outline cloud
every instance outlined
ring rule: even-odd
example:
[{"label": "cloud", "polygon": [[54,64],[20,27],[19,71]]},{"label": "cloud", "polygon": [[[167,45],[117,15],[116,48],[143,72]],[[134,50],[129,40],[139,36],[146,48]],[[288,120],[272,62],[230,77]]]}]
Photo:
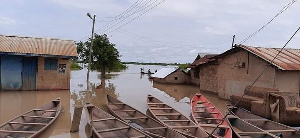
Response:
[{"label": "cloud", "polygon": [[13,25],[17,22],[11,18],[10,18],[0,15],[0,25]]}]

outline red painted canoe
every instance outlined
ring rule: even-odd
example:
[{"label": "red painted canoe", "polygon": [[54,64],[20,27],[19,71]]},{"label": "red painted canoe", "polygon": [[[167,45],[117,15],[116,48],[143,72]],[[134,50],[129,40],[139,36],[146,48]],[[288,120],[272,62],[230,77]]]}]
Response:
[{"label": "red painted canoe", "polygon": [[[220,123],[224,116],[222,114],[217,108],[202,95],[199,93],[198,93],[194,95],[194,96],[191,100],[191,107],[192,115],[193,119],[196,123],[207,131],[207,133],[211,133],[216,126]],[[227,138],[232,138],[232,131],[228,122],[225,120],[214,133],[215,136]]]}]

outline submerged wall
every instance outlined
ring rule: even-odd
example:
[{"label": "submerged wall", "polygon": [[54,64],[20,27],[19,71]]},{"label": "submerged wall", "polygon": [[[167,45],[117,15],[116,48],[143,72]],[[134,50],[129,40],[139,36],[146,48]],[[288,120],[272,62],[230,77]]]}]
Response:
[{"label": "submerged wall", "polygon": [[1,89],[4,90],[21,90],[22,88],[22,74],[21,76],[22,68],[22,56],[16,56],[6,55],[2,55],[1,58]]},{"label": "submerged wall", "polygon": [[[57,65],[57,69],[53,70],[45,70],[45,58],[43,57],[39,57],[38,60],[38,66],[37,85],[37,89],[40,90],[44,90],[63,89],[70,89],[70,59],[64,59],[58,58]],[[60,66],[61,65],[65,65],[65,69],[64,72],[61,71]]]}]

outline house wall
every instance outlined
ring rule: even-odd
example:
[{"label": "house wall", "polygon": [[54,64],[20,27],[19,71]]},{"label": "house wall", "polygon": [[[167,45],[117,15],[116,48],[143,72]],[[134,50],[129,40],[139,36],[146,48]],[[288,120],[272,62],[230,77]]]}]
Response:
[{"label": "house wall", "polygon": [[[265,68],[268,63],[255,55],[251,54],[244,50],[240,50],[240,51],[230,54],[225,57],[219,59],[219,66],[217,71],[217,75],[218,83],[217,90],[218,94],[220,97],[228,99],[231,95],[242,95],[244,92],[244,90],[247,85],[251,85],[254,81],[260,74]],[[275,68],[273,67],[269,67],[263,74],[260,78],[254,85],[255,86],[270,88],[274,88],[275,76]]]},{"label": "house wall", "polygon": [[[162,79],[158,78],[153,78],[153,81],[156,82],[160,83],[173,84],[186,84],[190,83],[190,76],[189,76],[185,73],[181,71],[183,70],[177,70],[166,77]],[[175,77],[177,77],[177,80],[175,80]]]},{"label": "house wall", "polygon": [[191,83],[191,84],[199,86],[200,85],[199,80],[200,82],[199,75],[197,79],[195,76],[195,73],[196,69],[194,68],[190,70],[191,77],[190,75],[191,81],[190,79]]},{"label": "house wall", "polygon": [[16,56],[6,55],[2,55],[1,58],[1,86],[2,90],[21,90],[22,88],[22,78],[21,74],[22,70],[22,56]]},{"label": "house wall", "polygon": [[43,90],[62,89],[70,89],[70,59],[64,59],[58,58],[58,63],[57,67],[59,68],[59,64],[66,64],[66,72],[64,73],[59,73],[59,69],[55,70],[45,70],[44,67],[44,57],[39,57],[38,60],[38,66],[37,85],[37,89],[39,90]]},{"label": "house wall", "polygon": [[300,71],[290,71],[276,70],[275,84],[274,87],[275,88],[283,92],[292,92],[300,94]]},{"label": "house wall", "polygon": [[218,67],[217,65],[210,65],[206,66],[201,66],[200,69],[200,90],[205,91],[214,92],[212,93],[217,93],[218,89],[217,90],[218,86],[218,77],[215,75],[217,75]]}]

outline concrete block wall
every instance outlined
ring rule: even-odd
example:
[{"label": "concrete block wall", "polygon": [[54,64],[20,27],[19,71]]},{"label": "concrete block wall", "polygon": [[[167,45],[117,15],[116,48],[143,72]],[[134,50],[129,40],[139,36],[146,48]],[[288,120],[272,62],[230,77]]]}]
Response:
[{"label": "concrete block wall", "polygon": [[[191,84],[198,86],[200,85],[200,80],[201,79],[197,78],[194,77],[195,71],[196,70],[192,69],[190,71],[191,77],[190,75],[191,81],[190,80]],[[199,74],[199,76],[200,76],[200,75]]]},{"label": "concrete block wall", "polygon": [[44,67],[44,57],[39,57],[38,60],[38,64],[37,83],[37,89],[40,90],[45,90],[64,89],[70,89],[70,64],[71,60],[69,59],[64,59],[58,58],[57,68],[59,65],[60,64],[66,64],[66,72],[64,73],[59,73],[59,69],[55,70],[45,70]]},{"label": "concrete block wall", "polygon": [[217,73],[217,65],[210,65],[208,66],[202,66],[200,69],[200,90],[201,90],[217,93],[218,81],[218,79],[216,75]]}]

